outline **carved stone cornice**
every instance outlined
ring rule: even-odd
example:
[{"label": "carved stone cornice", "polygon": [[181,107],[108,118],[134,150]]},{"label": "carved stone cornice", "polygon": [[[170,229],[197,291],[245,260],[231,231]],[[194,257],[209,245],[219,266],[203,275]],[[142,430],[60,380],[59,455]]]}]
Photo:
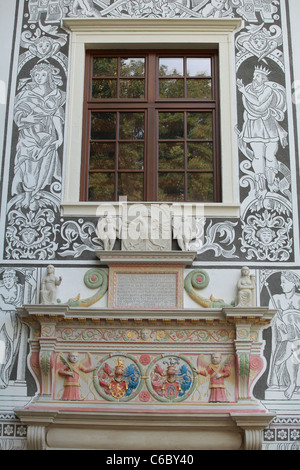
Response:
[{"label": "carved stone cornice", "polygon": [[229,324],[236,325],[243,324],[266,326],[270,324],[276,312],[266,307],[250,307],[244,310],[239,308],[203,309],[165,309],[147,310],[140,309],[136,310],[128,309],[91,308],[71,307],[67,305],[25,305],[17,310],[24,322],[29,323],[34,321],[52,323],[54,320],[60,323],[77,322],[95,322],[105,324],[117,324],[125,321],[132,324],[137,323],[148,324],[146,323],[156,324],[169,323],[181,325],[212,325]]},{"label": "carved stone cornice", "polygon": [[[187,414],[182,410],[175,412],[155,412],[148,413],[144,411],[136,412],[112,411],[88,411],[82,412],[74,410],[35,410],[29,408],[15,411],[21,422],[28,426],[28,450],[63,449],[102,449],[161,450],[175,449],[186,450],[260,450],[262,443],[262,431],[271,421],[274,417],[272,413],[260,414],[253,416],[249,414],[224,412],[218,413],[202,412]],[[149,436],[145,441],[141,440],[136,436]]]}]

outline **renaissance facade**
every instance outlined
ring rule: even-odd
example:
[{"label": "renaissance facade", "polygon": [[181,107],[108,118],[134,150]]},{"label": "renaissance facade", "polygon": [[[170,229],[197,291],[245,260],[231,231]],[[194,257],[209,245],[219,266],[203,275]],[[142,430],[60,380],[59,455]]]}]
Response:
[{"label": "renaissance facade", "polygon": [[163,449],[167,450],[228,449],[294,450],[300,448],[300,362],[299,171],[299,64],[297,19],[300,8],[296,0],[101,0],[0,0],[1,45],[0,92],[1,209],[0,260],[0,449]]}]

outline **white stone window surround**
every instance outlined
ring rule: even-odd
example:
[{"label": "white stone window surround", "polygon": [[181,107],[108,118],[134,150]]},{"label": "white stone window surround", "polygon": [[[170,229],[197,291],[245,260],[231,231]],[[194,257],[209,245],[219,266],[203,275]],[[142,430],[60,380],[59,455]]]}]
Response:
[{"label": "white stone window surround", "polygon": [[[83,102],[85,70],[85,50],[90,49],[99,49],[103,50],[122,49],[191,49],[217,48],[219,52],[221,156],[222,192],[222,203],[204,203],[204,215],[214,217],[239,217],[240,209],[238,190],[238,171],[236,138],[234,130],[235,122],[235,99],[236,93],[235,86],[234,59],[234,34],[242,25],[242,20],[234,18],[226,19],[142,19],[130,18],[108,19],[104,18],[96,19],[88,19],[62,19],[62,25],[70,34],[70,62],[68,92],[68,101],[66,139],[66,159],[64,165],[64,195],[61,205],[63,216],[96,216],[99,202],[85,202],[79,200],[82,143]],[[118,203],[112,201],[118,213]]]}]

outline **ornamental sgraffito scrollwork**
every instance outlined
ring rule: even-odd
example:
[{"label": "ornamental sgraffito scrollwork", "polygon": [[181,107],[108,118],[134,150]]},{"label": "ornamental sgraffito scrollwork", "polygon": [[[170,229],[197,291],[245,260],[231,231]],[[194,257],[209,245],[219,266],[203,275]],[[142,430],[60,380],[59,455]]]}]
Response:
[{"label": "ornamental sgraffito scrollwork", "polygon": [[[270,115],[276,113],[282,129],[286,134],[286,101],[283,76],[285,65],[279,3],[275,1],[263,0],[256,2],[252,0],[226,0],[219,2],[212,0],[198,0],[189,5],[185,0],[176,1],[160,0],[154,2],[115,0],[108,5],[98,0],[28,0],[25,6],[18,67],[17,94],[14,113],[15,125],[14,129],[16,146],[12,151],[14,172],[11,183],[7,211],[5,256],[9,259],[45,259],[85,257],[102,247],[95,234],[95,223],[84,219],[66,221],[59,218],[62,183],[61,165],[65,119],[66,85],[68,70],[68,36],[65,30],[59,29],[62,17],[91,18],[219,18],[242,17],[245,21],[245,28],[236,34],[236,70],[239,80],[246,81],[250,68],[269,73],[266,89],[278,94],[278,106],[270,106]],[[240,121],[237,125],[239,137],[241,160],[240,164],[241,174],[240,180],[243,230],[240,247],[237,241],[236,222],[227,221],[209,222],[204,230],[205,220],[197,222],[196,235],[188,244],[188,249],[197,251],[199,257],[212,250],[220,258],[239,260],[243,257],[262,260],[260,251],[257,247],[257,239],[262,233],[252,232],[248,222],[249,210],[256,212],[265,209],[273,216],[275,212],[285,220],[292,220],[291,198],[292,194],[288,150],[284,147],[277,164],[260,171],[252,166],[260,159],[252,158],[256,151],[244,148],[250,143],[245,141],[245,123]],[[280,254],[276,259],[268,252],[265,256],[265,261],[291,259],[292,228],[286,236]],[[238,86],[238,95],[244,94],[242,106],[248,109],[246,94],[241,92],[254,84],[250,82],[244,87]],[[40,75],[45,75],[45,83],[39,83]],[[285,142],[281,134],[280,143]],[[250,192],[245,196],[246,188]],[[276,129],[272,126],[273,135]]]}]

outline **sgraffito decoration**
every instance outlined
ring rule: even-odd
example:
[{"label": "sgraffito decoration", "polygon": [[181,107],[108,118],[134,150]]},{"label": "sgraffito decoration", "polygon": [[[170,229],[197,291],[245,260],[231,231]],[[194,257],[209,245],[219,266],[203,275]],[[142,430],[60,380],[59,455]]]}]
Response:
[{"label": "sgraffito decoration", "polygon": [[1,359],[0,364],[0,389],[6,389],[9,385],[11,375],[13,367],[18,364],[19,373],[24,379],[26,363],[26,357],[19,357],[19,353],[24,354],[24,345],[27,341],[28,333],[25,329],[17,313],[17,308],[21,306],[24,302],[30,302],[36,294],[36,286],[37,282],[33,268],[20,268],[8,267],[0,269],[0,355]]},{"label": "sgraffito decoration", "polygon": [[[261,292],[265,302],[269,301],[269,306],[277,310],[276,316],[271,327],[272,338],[267,381],[266,398],[272,399],[276,398],[280,400],[299,401],[300,397],[299,391],[300,385],[299,377],[300,355],[300,295],[299,291],[300,285],[300,277],[298,272],[284,270],[278,272],[271,270],[262,270],[260,274]],[[298,404],[295,404],[297,410]]]},{"label": "sgraffito decoration", "polygon": [[95,234],[97,221],[80,219],[67,220],[60,217],[65,116],[67,97],[68,58],[69,36],[60,26],[62,18],[222,18],[239,17],[244,20],[244,27],[236,34],[237,118],[236,128],[240,161],[240,197],[242,208],[241,221],[204,219],[197,221],[196,235],[187,248],[197,251],[199,259],[208,259],[212,252],[220,259],[237,261],[244,260],[272,262],[289,261],[293,260],[293,243],[292,184],[289,154],[289,140],[285,78],[286,59],[284,55],[279,1],[270,0],[196,0],[192,2],[167,0],[148,1],[104,0],[27,0],[25,4],[18,65],[9,186],[7,205],[5,255],[7,259],[31,260],[89,258],[101,245]]},{"label": "sgraffito decoration", "polygon": [[[274,14],[272,24],[267,24],[266,19],[261,23],[247,25],[236,35],[236,64],[238,120],[236,128],[240,158],[240,178],[242,217],[241,251],[248,260],[267,261],[287,261],[293,259],[292,183],[289,156],[289,137],[287,115],[287,92],[285,86],[285,73],[286,69],[281,25],[279,21],[279,14]],[[268,2],[271,9],[277,2]]]}]

